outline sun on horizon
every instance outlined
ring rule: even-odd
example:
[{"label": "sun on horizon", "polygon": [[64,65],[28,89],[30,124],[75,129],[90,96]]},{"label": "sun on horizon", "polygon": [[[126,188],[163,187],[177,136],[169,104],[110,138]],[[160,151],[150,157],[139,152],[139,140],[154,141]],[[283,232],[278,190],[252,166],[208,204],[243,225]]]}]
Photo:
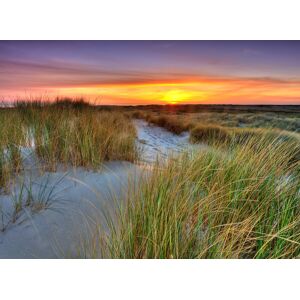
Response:
[{"label": "sun on horizon", "polygon": [[181,102],[187,101],[187,100],[191,99],[191,95],[189,92],[181,90],[168,90],[163,97],[163,101],[169,104],[177,104]]}]

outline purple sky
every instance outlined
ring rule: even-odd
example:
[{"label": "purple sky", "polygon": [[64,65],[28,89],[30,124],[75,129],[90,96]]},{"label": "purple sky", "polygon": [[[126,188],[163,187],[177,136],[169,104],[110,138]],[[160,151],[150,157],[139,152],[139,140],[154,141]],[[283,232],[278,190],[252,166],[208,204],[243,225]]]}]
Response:
[{"label": "purple sky", "polygon": [[279,103],[300,104],[300,41],[295,41],[0,41],[0,96],[4,99],[19,96],[25,93],[40,94],[47,93],[51,95],[100,96],[105,103],[122,104],[178,102],[191,103]]}]

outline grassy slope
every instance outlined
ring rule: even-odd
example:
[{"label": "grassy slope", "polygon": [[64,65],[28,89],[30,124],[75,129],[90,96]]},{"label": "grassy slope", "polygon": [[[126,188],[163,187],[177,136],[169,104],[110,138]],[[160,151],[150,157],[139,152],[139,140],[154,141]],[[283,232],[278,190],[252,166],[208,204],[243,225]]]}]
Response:
[{"label": "grassy slope", "polygon": [[20,146],[29,147],[33,139],[34,140],[36,153],[43,163],[43,166],[54,171],[59,163],[69,164],[73,166],[81,166],[98,168],[103,161],[112,160],[124,160],[133,161],[137,158],[138,152],[135,145],[135,139],[136,133],[135,128],[131,121],[125,114],[115,111],[108,112],[100,109],[96,109],[81,101],[74,102],[68,100],[49,105],[42,102],[25,103],[25,102],[18,103],[15,108],[1,109],[0,114],[0,187],[4,187],[15,174],[22,169],[22,163]]},{"label": "grassy slope", "polygon": [[299,163],[291,164],[292,159],[299,150],[299,144],[290,144],[278,143],[277,139],[270,143],[269,139],[253,137],[241,145],[232,145],[229,151],[225,154],[223,144],[214,151],[199,152],[192,157],[184,156],[175,160],[170,160],[166,168],[157,167],[151,177],[139,188],[132,191],[127,200],[127,206],[117,211],[117,222],[110,221],[111,235],[104,237],[104,256],[115,258],[285,258],[300,257],[300,189]]},{"label": "grassy slope", "polygon": [[300,106],[222,106],[214,105],[210,106],[202,105],[179,105],[177,106],[150,106],[131,108],[127,108],[137,116],[150,118],[156,119],[155,118],[164,116],[166,117],[170,117],[178,123],[188,125],[186,124],[213,125],[229,127],[258,128],[274,128],[296,132],[300,132]]}]

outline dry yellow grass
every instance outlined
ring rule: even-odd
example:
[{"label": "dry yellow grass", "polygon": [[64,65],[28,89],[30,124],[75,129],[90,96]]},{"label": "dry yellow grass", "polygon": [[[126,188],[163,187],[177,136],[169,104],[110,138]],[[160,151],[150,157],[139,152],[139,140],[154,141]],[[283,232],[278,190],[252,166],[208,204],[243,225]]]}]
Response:
[{"label": "dry yellow grass", "polygon": [[278,144],[276,139],[272,142],[264,137],[255,136],[243,144],[237,144],[226,154],[222,143],[213,150],[202,151],[193,156],[185,155],[176,159],[171,159],[166,167],[157,165],[152,176],[145,178],[143,184],[130,191],[125,207],[116,211],[117,218],[109,219],[110,233],[102,239],[103,256],[113,258],[295,258],[300,256],[300,188],[299,163],[290,165],[289,161],[299,149],[299,144]]},{"label": "dry yellow grass", "polygon": [[75,101],[68,100],[51,103],[45,103],[40,101],[32,102],[18,102],[14,108],[8,108],[0,110],[0,187],[4,187],[22,168],[21,147],[31,147],[34,143],[34,151],[40,159],[42,166],[49,170],[55,170],[58,164],[67,164],[75,167],[80,166],[95,168],[99,168],[104,161],[113,160],[120,160],[135,161],[139,155],[135,144],[136,130],[130,118],[120,111],[106,111],[89,105],[81,100]]}]

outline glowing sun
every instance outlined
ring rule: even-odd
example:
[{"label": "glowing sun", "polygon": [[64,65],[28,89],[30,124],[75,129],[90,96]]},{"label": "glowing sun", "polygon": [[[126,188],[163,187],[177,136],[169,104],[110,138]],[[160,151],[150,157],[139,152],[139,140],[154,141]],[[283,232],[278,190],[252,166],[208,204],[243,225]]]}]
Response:
[{"label": "glowing sun", "polygon": [[184,101],[190,98],[191,95],[187,92],[182,90],[169,90],[171,91],[167,91],[163,97],[163,101],[164,101],[170,104],[176,104],[180,102]]}]

